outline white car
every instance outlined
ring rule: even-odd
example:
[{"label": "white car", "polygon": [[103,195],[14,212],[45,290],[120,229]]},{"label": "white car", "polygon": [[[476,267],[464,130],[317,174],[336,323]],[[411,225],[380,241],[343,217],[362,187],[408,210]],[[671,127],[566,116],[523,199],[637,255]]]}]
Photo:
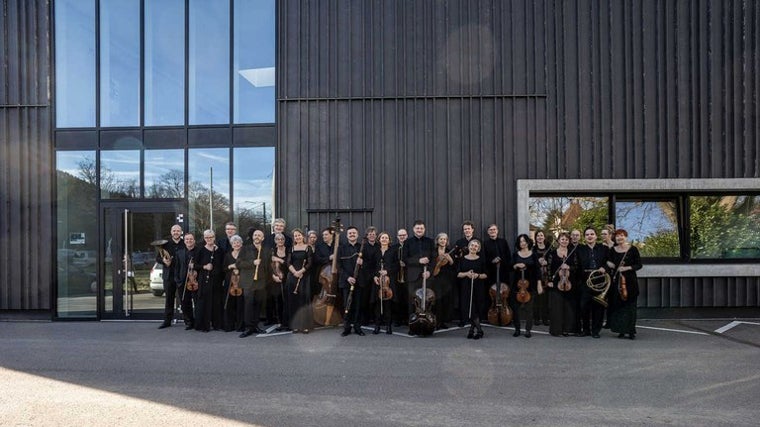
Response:
[{"label": "white car", "polygon": [[154,263],[154,264],[150,271],[150,288],[153,294],[159,297],[164,294],[163,275],[163,268],[162,264],[158,263]]}]

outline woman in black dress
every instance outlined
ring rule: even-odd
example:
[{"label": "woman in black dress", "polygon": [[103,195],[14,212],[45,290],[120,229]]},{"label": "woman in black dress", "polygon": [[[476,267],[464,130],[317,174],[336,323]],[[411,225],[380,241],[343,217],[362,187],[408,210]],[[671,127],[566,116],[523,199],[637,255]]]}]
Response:
[{"label": "woman in black dress", "polygon": [[457,271],[454,264],[453,254],[449,245],[449,239],[447,233],[439,233],[436,237],[435,242],[434,257],[432,261],[433,269],[432,276],[432,287],[436,296],[436,303],[434,308],[437,322],[436,329],[448,329],[447,322],[451,321],[451,316],[453,305],[453,296],[457,275]]},{"label": "woman in black dress", "polygon": [[577,258],[574,250],[569,248],[570,236],[564,231],[558,238],[558,247],[549,251],[547,258],[549,265],[549,274],[547,286],[550,324],[549,333],[554,336],[567,336],[575,330],[576,316],[572,287],[580,285],[571,281],[577,269]]},{"label": "woman in black dress", "polygon": [[274,237],[275,246],[272,250],[271,262],[272,270],[272,278],[268,285],[268,292],[272,298],[268,300],[273,302],[275,307],[273,312],[276,317],[279,324],[275,331],[290,331],[289,320],[285,314],[284,290],[285,282],[288,271],[288,249],[285,245],[286,239],[282,233],[276,233]]},{"label": "woman in black dress", "polygon": [[[538,257],[539,267],[539,280],[542,286],[545,287],[547,282],[549,267],[546,257],[551,247],[546,243],[545,233],[541,230],[535,231],[535,243],[533,249]],[[548,294],[544,288],[542,294],[537,291],[534,304],[533,313],[534,323],[537,324],[549,325]]]},{"label": "woman in black dress", "polygon": [[[233,235],[229,240],[233,249],[226,254],[223,265],[226,276],[225,283],[229,284],[226,290],[227,294],[225,297],[224,311],[225,315],[224,330],[228,332],[233,331],[244,332],[244,305],[243,301],[242,290],[239,286],[239,276],[240,272],[236,264],[238,258],[243,245],[243,239],[238,235]],[[233,276],[237,276],[236,281],[238,284],[239,295],[233,295],[230,291]]]},{"label": "woman in black dress", "polygon": [[287,301],[286,305],[289,317],[289,325],[294,333],[302,332],[307,334],[313,327],[313,317],[310,307],[311,294],[309,270],[311,266],[313,253],[310,246],[305,241],[303,232],[299,229],[293,229],[293,245],[287,261],[289,273],[286,283],[285,298]]},{"label": "woman in black dress", "polygon": [[[539,267],[538,257],[533,250],[533,242],[526,234],[522,234],[517,237],[515,244],[516,250],[512,257],[514,270],[512,279],[513,287],[511,294],[511,298],[513,305],[513,323],[515,330],[513,336],[520,336],[521,332],[521,321],[525,319],[525,337],[528,338],[532,337],[531,331],[533,324],[533,305],[535,298]],[[521,290],[519,284],[522,279],[528,282],[524,287],[526,301],[520,303],[519,299]]]},{"label": "woman in black dress", "polygon": [[607,265],[607,269],[613,279],[609,293],[608,319],[611,331],[619,333],[618,338],[623,338],[627,333],[632,341],[636,334],[637,301],[639,290],[636,271],[642,268],[639,250],[627,241],[628,233],[623,229],[619,229],[614,232],[615,240],[615,246],[610,250]]},{"label": "woman in black dress", "polygon": [[[386,325],[386,334],[392,334],[392,310],[393,302],[397,300],[398,296],[396,289],[396,281],[399,267],[397,247],[391,247],[391,239],[389,233],[385,232],[381,232],[377,239],[379,243],[378,250],[374,252],[376,259],[376,270],[374,274],[373,284],[371,288],[370,303],[374,308],[376,322],[373,334],[378,334],[382,325]],[[387,282],[393,296],[389,299],[382,300],[380,290],[380,280],[381,274]]]},{"label": "woman in black dress", "polygon": [[486,303],[484,298],[486,285],[485,280],[487,277],[485,266],[482,258],[478,254],[481,247],[480,241],[473,239],[468,243],[468,253],[459,260],[457,278],[459,279],[460,297],[460,301],[467,309],[467,313],[470,323],[470,328],[467,337],[469,339],[479,339],[485,336],[481,327],[479,314]]},{"label": "woman in black dress", "polygon": [[212,326],[216,329],[222,329],[222,319],[221,310],[214,311],[215,302],[220,308],[223,304],[224,288],[222,283],[224,254],[216,245],[215,233],[211,230],[205,230],[203,234],[205,245],[199,249],[197,264],[200,268],[198,278],[199,287],[196,296],[196,302],[194,314],[195,318],[195,329],[204,332],[208,332]]}]

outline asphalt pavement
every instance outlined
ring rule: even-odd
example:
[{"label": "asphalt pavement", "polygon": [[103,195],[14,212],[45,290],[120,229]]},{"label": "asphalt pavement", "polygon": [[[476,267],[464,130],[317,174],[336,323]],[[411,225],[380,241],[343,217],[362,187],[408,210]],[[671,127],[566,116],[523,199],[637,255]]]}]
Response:
[{"label": "asphalt pavement", "polygon": [[427,338],[411,338],[401,334],[340,337],[339,329],[321,329],[308,334],[259,335],[241,339],[236,333],[187,331],[177,325],[160,331],[154,322],[0,322],[0,426],[76,425],[87,426],[196,424],[201,425],[328,426],[388,426],[625,425],[754,426],[760,424],[760,320],[655,320],[639,322],[637,340],[621,339],[605,330],[601,338],[548,336],[545,327],[536,327],[532,338],[513,337],[511,329],[486,327],[484,340],[467,340],[465,328],[446,331]]}]

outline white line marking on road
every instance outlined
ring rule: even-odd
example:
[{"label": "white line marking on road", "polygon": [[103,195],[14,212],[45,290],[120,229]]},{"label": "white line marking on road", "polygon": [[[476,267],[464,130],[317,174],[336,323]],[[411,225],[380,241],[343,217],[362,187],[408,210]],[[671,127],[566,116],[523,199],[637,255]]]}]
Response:
[{"label": "white line marking on road", "polygon": [[721,334],[741,324],[760,325],[760,323],[755,322],[739,321],[732,321],[732,322],[722,327],[715,330],[716,333],[720,333]]},{"label": "white line marking on road", "polygon": [[707,335],[711,335],[708,333],[696,331],[682,330],[666,328],[653,327],[643,326],[637,324],[636,327],[637,328],[656,330],[672,332],[686,333],[688,334]]}]

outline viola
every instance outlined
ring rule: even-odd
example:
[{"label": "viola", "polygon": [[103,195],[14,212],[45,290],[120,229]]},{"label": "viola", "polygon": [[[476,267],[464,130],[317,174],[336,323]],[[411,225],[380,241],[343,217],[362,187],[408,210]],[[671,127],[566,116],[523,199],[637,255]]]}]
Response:
[{"label": "viola", "polygon": [[[449,264],[449,260],[446,256],[438,255],[436,258],[436,263],[433,269],[432,275],[435,277],[439,274],[442,267]],[[450,256],[459,248],[456,246],[445,254]]]},{"label": "viola", "polygon": [[379,291],[379,296],[382,301],[390,300],[393,296],[393,292],[390,286],[390,278],[382,271],[385,271],[382,260],[381,259],[380,272],[378,279]]},{"label": "viola", "polygon": [[528,290],[529,286],[529,281],[525,277],[525,268],[521,268],[521,278],[517,281],[518,291],[516,297],[517,301],[522,304],[528,303],[531,299],[531,295]]}]

